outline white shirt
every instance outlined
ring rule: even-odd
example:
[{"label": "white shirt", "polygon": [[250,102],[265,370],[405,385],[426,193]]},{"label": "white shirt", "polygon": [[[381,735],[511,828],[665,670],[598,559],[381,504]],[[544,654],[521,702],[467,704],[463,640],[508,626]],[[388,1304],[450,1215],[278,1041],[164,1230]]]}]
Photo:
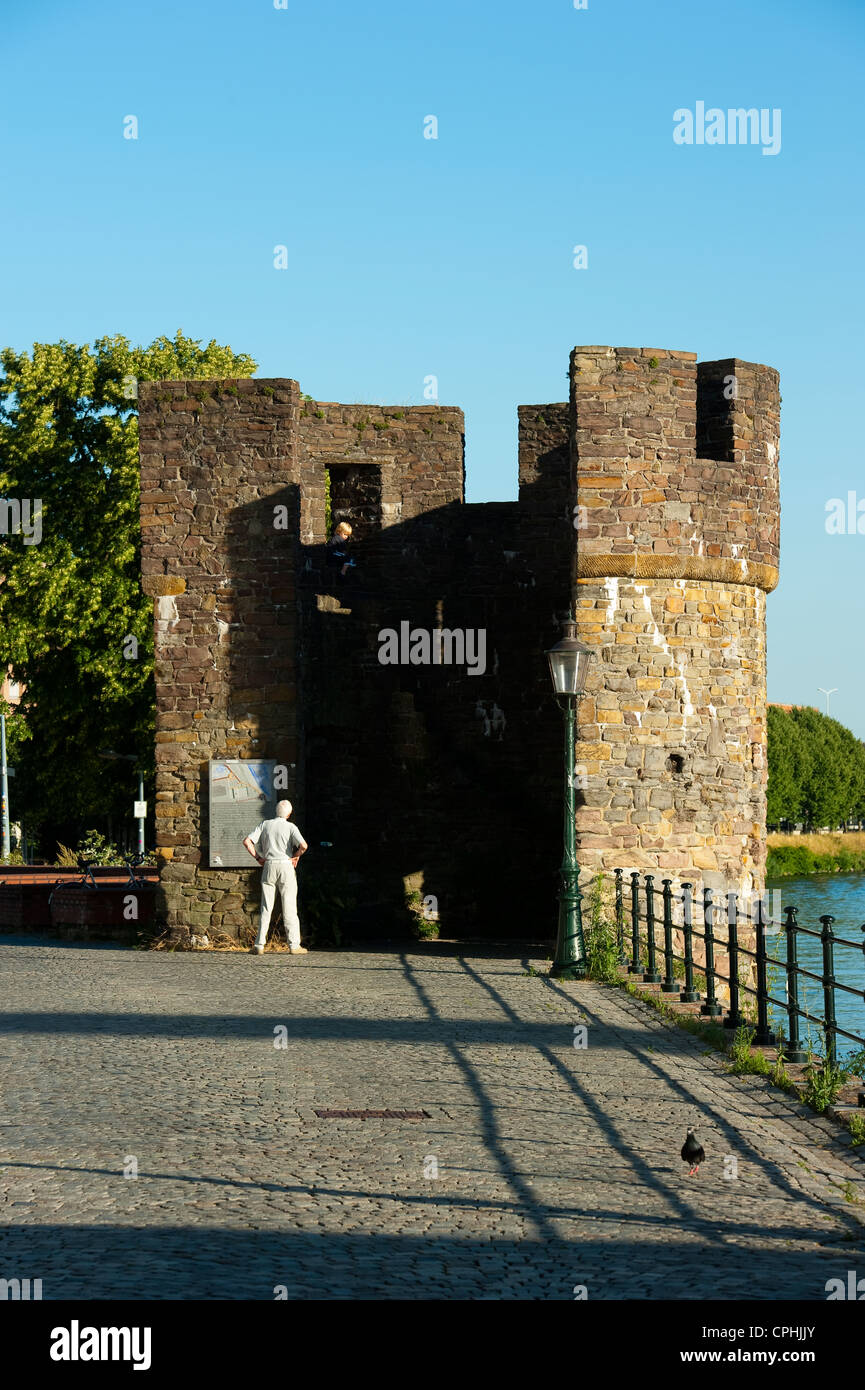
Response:
[{"label": "white shirt", "polygon": [[262,821],[250,834],[248,838],[258,850],[260,856],[269,862],[288,862],[304,842],[303,836],[295,824],[281,817],[268,820]]}]

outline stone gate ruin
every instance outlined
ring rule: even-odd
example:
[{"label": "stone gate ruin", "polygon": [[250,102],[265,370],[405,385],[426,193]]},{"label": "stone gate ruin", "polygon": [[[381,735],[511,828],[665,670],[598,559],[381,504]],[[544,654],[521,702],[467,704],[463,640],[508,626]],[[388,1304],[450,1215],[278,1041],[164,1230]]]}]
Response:
[{"label": "stone gate ruin", "polygon": [[[777,584],[779,544],[778,375],[770,368],[733,359],[698,364],[692,353],[590,346],[571,353],[569,402],[519,407],[519,501],[465,504],[462,411],[436,405],[393,409],[309,400],[292,379],[142,383],[139,393],[143,586],[155,601],[157,721],[157,834],[164,921],[179,932],[212,928],[243,937],[258,907],[257,871],[210,869],[207,857],[207,765],[210,758],[273,758],[290,769],[294,814],[315,853],[328,854],[359,887],[354,927],[383,935],[403,924],[407,888],[436,896],[442,935],[551,936],[561,840],[561,724],[542,653],[561,636],[560,621],[573,606],[579,637],[598,651],[580,713],[578,838],[584,875],[619,866],[746,891],[764,888],[766,775],[765,596]],[[485,632],[485,670],[445,662],[381,664],[380,633],[408,629]],[[333,520],[350,519],[356,530],[357,583],[337,588],[325,558],[327,495]]]}]

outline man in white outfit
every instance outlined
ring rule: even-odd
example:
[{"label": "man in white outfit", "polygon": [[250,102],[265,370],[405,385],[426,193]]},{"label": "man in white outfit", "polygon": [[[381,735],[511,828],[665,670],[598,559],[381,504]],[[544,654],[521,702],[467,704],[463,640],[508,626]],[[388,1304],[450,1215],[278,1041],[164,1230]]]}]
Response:
[{"label": "man in white outfit", "polygon": [[306,948],[300,945],[300,926],[297,911],[297,883],[295,870],[300,857],[308,847],[298,827],[289,820],[293,806],[288,800],[281,800],[276,807],[275,818],[261,822],[242,843],[262,867],[262,893],[259,929],[253,950],[257,956],[263,953],[277,890],[280,894],[284,922],[287,932],[291,954],[307,954]]}]

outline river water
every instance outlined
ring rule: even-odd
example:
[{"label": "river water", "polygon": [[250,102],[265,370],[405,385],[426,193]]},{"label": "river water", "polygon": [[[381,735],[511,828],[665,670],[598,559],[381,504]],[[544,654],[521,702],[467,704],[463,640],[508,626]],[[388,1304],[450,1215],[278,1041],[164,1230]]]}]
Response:
[{"label": "river water", "polygon": [[[858,998],[839,989],[835,991],[836,1019],[838,1026],[865,1038],[865,950],[865,931],[859,930],[865,923],[865,874],[838,873],[767,879],[767,908],[773,918],[781,918],[767,932],[767,954],[783,961],[786,955],[783,925],[785,921],[782,908],[796,906],[798,925],[820,933],[820,915],[831,914],[835,919],[832,928],[834,935],[858,943],[857,949],[835,946],[835,980],[859,991]],[[822,976],[822,948],[819,939],[799,934],[797,942],[799,966]],[[822,1016],[824,1011],[822,986],[817,982],[799,977],[800,1006]],[[786,994],[783,972],[775,969],[776,981],[770,993],[782,1000]],[[838,1058],[857,1048],[857,1044],[838,1037]],[[822,1053],[822,1031],[812,1024],[812,1038],[815,1050]],[[773,1021],[786,1032],[786,1014],[772,1009]],[[801,1041],[807,1046],[809,1024],[800,1019]]]}]

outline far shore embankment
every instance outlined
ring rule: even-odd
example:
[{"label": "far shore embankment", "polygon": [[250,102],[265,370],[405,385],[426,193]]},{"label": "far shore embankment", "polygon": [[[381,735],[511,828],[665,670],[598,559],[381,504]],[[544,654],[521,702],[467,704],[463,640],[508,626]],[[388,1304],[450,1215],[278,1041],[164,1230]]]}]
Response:
[{"label": "far shore embankment", "polygon": [[865,872],[865,832],[792,834],[774,832],[767,837],[768,854],[766,876],[772,878],[822,873]]}]

